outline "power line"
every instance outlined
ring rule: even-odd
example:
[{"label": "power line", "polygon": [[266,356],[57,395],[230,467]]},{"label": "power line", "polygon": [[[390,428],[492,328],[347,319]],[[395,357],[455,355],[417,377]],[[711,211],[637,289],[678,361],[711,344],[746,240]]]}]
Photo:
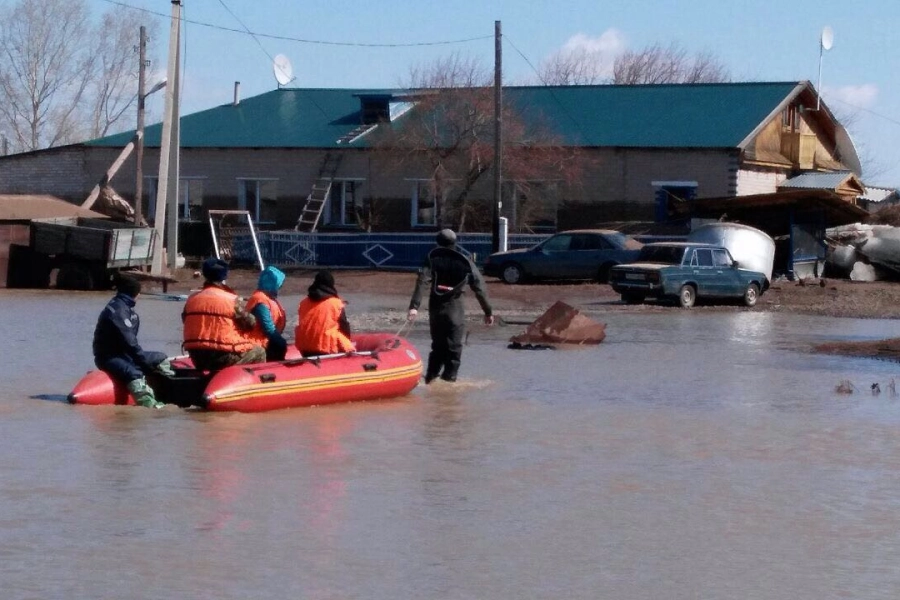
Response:
[{"label": "power line", "polygon": [[[354,47],[369,47],[392,48],[452,45],[484,40],[493,38],[492,34],[488,35],[461,39],[426,42],[393,43],[377,43],[343,42],[299,38],[254,32],[247,29],[239,29],[226,27],[198,21],[189,20],[182,18],[183,22],[213,29],[242,34],[248,34],[255,37],[309,44]],[[168,18],[169,15],[155,11],[138,7],[116,0],[100,0],[104,2],[153,15]]]},{"label": "power line", "polygon": [[[866,112],[890,122],[895,124],[900,125],[900,120],[895,119],[879,113],[870,109],[861,106],[855,105],[851,103],[835,97],[833,100],[850,107],[859,110]],[[832,98],[828,98],[829,102],[832,101]]]},{"label": "power line", "polygon": [[505,34],[502,38],[513,48],[535,73],[542,84],[547,87],[550,94],[553,99],[560,108],[573,123],[577,127],[582,131],[585,129],[582,124],[568,109],[561,101],[554,92],[551,86],[547,84],[536,67],[531,62],[515,45]]}]

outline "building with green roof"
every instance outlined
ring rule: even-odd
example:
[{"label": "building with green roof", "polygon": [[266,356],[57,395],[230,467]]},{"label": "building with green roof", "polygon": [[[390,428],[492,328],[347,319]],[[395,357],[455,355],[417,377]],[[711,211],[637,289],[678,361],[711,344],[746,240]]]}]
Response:
[{"label": "building with green roof", "polygon": [[[493,90],[279,89],[241,100],[236,93],[233,101],[180,118],[180,220],[203,224],[209,209],[247,209],[261,228],[327,231],[429,231],[446,225],[469,231],[486,231],[493,205]],[[694,198],[716,198],[775,192],[780,183],[802,172],[860,171],[859,160],[847,133],[807,81],[673,85],[595,86],[514,86],[504,88],[502,212],[514,232],[541,232],[620,221],[665,221],[674,215],[673,205]],[[81,143],[0,158],[0,193],[46,193],[80,203],[100,180],[135,134],[131,131]],[[156,196],[161,124],[145,128],[142,213],[152,215]],[[136,166],[131,154],[109,183],[121,197],[133,200]]]}]

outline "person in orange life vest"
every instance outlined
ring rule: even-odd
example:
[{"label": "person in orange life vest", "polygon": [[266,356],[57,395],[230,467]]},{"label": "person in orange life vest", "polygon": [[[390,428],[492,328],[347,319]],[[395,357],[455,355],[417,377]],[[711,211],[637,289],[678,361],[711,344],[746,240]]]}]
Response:
[{"label": "person in orange life vest", "polygon": [[202,271],[205,281],[201,290],[191,295],[186,302],[182,315],[183,325],[183,346],[190,356],[197,369],[215,371],[234,364],[245,364],[266,362],[266,351],[251,334],[255,324],[255,318],[244,310],[237,294],[225,284],[228,272],[228,264],[218,258],[207,258],[202,265]]},{"label": "person in orange life vest", "polygon": [[308,294],[298,305],[299,322],[295,329],[295,345],[302,355],[311,356],[355,351],[355,346],[351,340],[350,326],[344,308],[345,302],[339,297],[335,288],[333,275],[328,271],[322,270],[317,273],[312,285],[308,289]]},{"label": "person in orange life vest", "polygon": [[248,300],[246,308],[255,318],[254,338],[266,349],[267,361],[279,361],[284,360],[288,344],[282,334],[286,323],[286,317],[284,309],[278,300],[277,295],[285,279],[285,273],[273,266],[268,266],[260,274],[257,288]]}]

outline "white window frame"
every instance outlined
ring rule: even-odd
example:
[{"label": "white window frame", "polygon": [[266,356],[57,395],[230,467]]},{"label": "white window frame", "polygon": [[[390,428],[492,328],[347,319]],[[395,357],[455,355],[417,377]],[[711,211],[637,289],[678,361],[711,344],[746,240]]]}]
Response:
[{"label": "white window frame", "polygon": [[[410,222],[412,227],[433,227],[437,225],[437,221],[439,208],[439,201],[435,191],[434,180],[426,178],[416,179],[411,178],[406,180],[411,183],[411,205]],[[432,201],[432,217],[429,221],[420,220],[419,215],[420,191],[423,187],[428,190],[430,196]]]},{"label": "white window frame", "polygon": [[[262,184],[274,182],[276,186],[274,200],[276,204],[278,199],[277,188],[279,178],[263,177],[236,177],[238,184],[238,210],[248,210],[255,224],[271,224],[275,223],[275,219],[262,221],[260,215],[262,196],[261,192]],[[246,191],[248,182],[255,182],[255,206],[248,208]]]},{"label": "white window frame", "polygon": [[[362,209],[361,189],[365,181],[365,178],[336,178],[331,180],[331,187],[326,202],[323,213],[323,220],[325,224],[345,226],[354,226],[358,225],[356,218],[356,212],[352,212],[354,221],[348,221],[348,212],[347,208],[348,204],[355,204],[355,211]],[[338,211],[339,216],[338,220],[332,220],[332,207],[334,202],[340,203]],[[346,183],[354,183],[354,193],[348,198],[347,188]]]},{"label": "white window frame", "polygon": [[[548,190],[554,185],[559,192],[560,179],[537,179],[531,180],[527,179],[525,180],[508,180],[503,182],[512,195],[509,197],[503,196],[503,202],[501,205],[501,216],[506,216],[510,222],[510,229],[516,231],[525,226],[519,222],[520,200],[520,196],[524,194],[520,189],[527,184],[533,187],[540,185],[544,186]],[[542,231],[539,233],[547,233],[551,231],[555,231],[558,224],[558,216],[559,198],[556,198],[556,212],[553,216],[553,225],[543,227],[549,231]]]},{"label": "white window frame", "polygon": [[[209,178],[205,176],[185,176],[179,178],[179,213],[178,218],[180,222],[200,221],[203,217],[191,218],[191,207],[203,207],[203,188],[201,187],[199,200],[191,192],[190,182],[198,182],[203,183]],[[143,188],[146,194],[144,201],[146,207],[144,217],[151,222],[155,220],[155,214],[159,176],[145,176]]]}]

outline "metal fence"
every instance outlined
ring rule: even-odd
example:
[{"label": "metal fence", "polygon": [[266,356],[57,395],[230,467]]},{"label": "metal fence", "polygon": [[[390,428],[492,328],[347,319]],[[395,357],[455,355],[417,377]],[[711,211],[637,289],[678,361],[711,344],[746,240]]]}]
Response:
[{"label": "metal fence", "polygon": [[[258,233],[258,240],[264,264],[282,267],[320,266],[324,267],[359,268],[414,269],[421,265],[427,252],[435,246],[435,233],[308,233],[292,231],[266,231]],[[458,234],[458,248],[479,264],[491,253],[491,235],[483,233]],[[236,261],[254,262],[255,254],[252,239],[248,236],[234,238],[232,250]],[[509,236],[509,249],[531,247],[550,236],[514,234]]]},{"label": "metal fence", "polygon": [[[420,267],[427,253],[435,244],[435,233],[313,233],[286,230],[282,231],[265,231],[257,233],[260,251],[265,264],[283,267],[316,267],[372,269],[415,269]],[[490,233],[460,233],[458,237],[458,248],[480,265],[491,252],[492,240]],[[232,243],[232,260],[253,264],[256,260],[255,249],[250,234],[234,236]],[[548,238],[552,234],[509,234],[508,239],[508,249],[529,248]],[[634,237],[642,242],[683,240],[685,236],[660,236],[638,235]]]}]

